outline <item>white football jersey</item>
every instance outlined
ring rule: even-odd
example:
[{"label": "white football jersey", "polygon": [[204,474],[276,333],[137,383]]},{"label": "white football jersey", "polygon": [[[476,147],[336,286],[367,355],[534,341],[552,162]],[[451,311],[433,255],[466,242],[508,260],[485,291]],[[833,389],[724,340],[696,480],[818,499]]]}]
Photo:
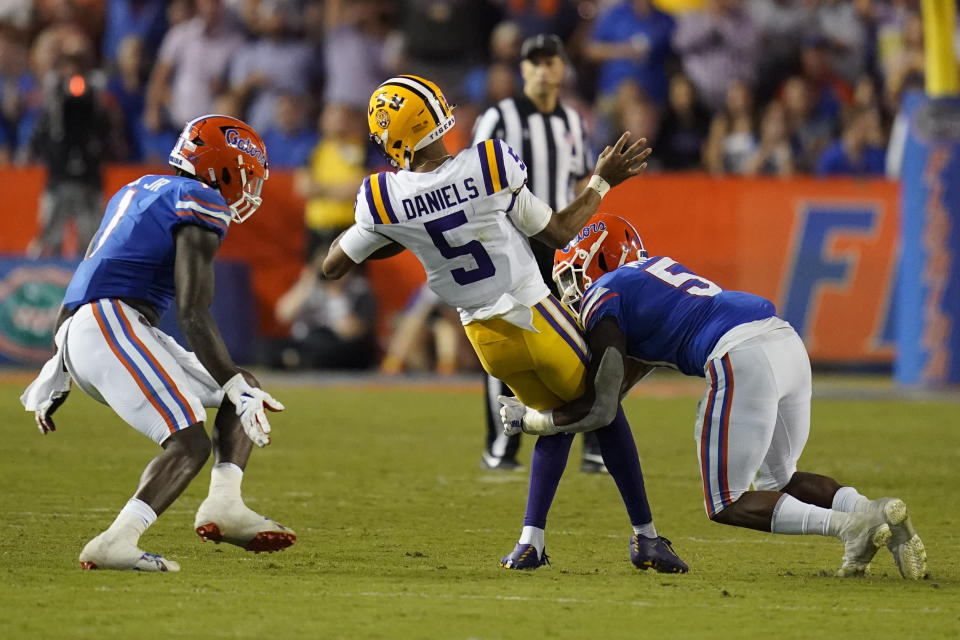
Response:
[{"label": "white football jersey", "polygon": [[354,262],[360,263],[376,250],[395,241],[413,252],[423,265],[429,286],[445,303],[460,308],[463,322],[497,316],[509,317],[510,308],[533,306],[549,294],[526,238],[542,231],[552,214],[549,206],[535,198],[526,187],[526,167],[514,151],[502,140],[487,140],[465,150],[433,171],[424,173],[402,171],[368,176],[359,190],[355,207],[356,224],[342,237],[340,246]]}]

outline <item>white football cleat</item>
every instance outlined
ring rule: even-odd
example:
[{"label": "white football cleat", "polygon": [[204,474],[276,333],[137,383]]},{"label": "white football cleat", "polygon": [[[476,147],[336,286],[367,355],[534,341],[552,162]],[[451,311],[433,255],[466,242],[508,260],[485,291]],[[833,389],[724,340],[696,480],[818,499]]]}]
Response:
[{"label": "white football cleat", "polygon": [[129,541],[121,540],[104,532],[94,538],[86,544],[79,557],[81,568],[87,570],[107,569],[112,570],[130,570],[150,572],[180,572],[180,566],[177,562],[167,559],[162,556],[145,552]]},{"label": "white football cleat", "polygon": [[869,570],[871,561],[880,547],[887,543],[892,534],[889,526],[881,514],[872,511],[861,513],[846,513],[848,520],[841,530],[839,537],[844,544],[845,550],[841,567],[836,574],[841,577],[864,576]]},{"label": "white football cleat", "polygon": [[881,513],[892,534],[886,545],[892,554],[902,576],[907,579],[920,580],[926,573],[926,554],[924,545],[913,526],[904,501],[900,499],[887,497],[871,500],[871,509],[875,512]]},{"label": "white football cleat", "polygon": [[281,525],[270,518],[261,515],[250,509],[240,500],[232,500],[209,497],[199,506],[194,525],[197,533],[204,541],[226,542],[256,553],[282,550],[294,544],[296,536],[294,531]]}]

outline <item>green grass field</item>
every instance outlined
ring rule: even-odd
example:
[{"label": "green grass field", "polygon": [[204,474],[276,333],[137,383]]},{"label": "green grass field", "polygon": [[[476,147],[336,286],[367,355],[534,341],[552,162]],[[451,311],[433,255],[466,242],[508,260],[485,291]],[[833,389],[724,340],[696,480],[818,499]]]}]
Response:
[{"label": "green grass field", "polygon": [[[0,512],[0,638],[767,638],[960,638],[960,499],[955,492],[960,444],[956,403],[929,401],[816,399],[813,432],[801,466],[856,485],[868,496],[897,495],[906,500],[929,553],[929,578],[915,583],[901,579],[888,552],[882,549],[868,578],[832,578],[843,551],[834,538],[774,536],[712,524],[704,515],[692,431],[695,397],[631,396],[626,403],[641,454],[657,526],[693,568],[687,576],[668,576],[635,570],[628,560],[629,525],[612,479],[578,473],[579,442],[551,512],[546,545],[554,565],[530,573],[500,570],[497,560],[515,545],[527,493],[525,473],[485,473],[478,466],[481,441],[479,388],[270,386],[289,409],[273,418],[274,444],[254,454],[243,486],[248,504],[297,530],[298,544],[279,554],[251,555],[231,546],[202,543],[192,530],[193,513],[208,489],[206,470],[141,540],[144,548],[180,561],[179,575],[80,571],[76,557],[86,541],[107,526],[132,492],[155,447],[104,408],[76,391],[58,415],[58,432],[42,437],[16,399],[24,385],[14,381],[0,385],[0,418],[3,424]],[[532,441],[525,443],[520,456],[528,462]]]}]

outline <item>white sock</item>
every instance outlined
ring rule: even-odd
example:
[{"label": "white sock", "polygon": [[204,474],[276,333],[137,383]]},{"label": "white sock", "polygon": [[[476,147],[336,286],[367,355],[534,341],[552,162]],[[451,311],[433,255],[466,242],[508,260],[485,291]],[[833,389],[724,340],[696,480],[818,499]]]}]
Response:
[{"label": "white sock", "polygon": [[538,558],[542,557],[545,545],[545,534],[544,529],[531,526],[524,526],[522,530],[519,542],[521,544],[532,544],[536,549],[538,553]]},{"label": "white sock", "polygon": [[241,499],[241,484],[243,476],[243,470],[236,464],[229,462],[222,462],[214,465],[211,472],[211,481],[208,495],[236,499]]},{"label": "white sock", "polygon": [[156,521],[157,515],[148,504],[136,498],[131,498],[125,505],[107,531],[118,536],[129,540],[135,544],[146,530],[150,526]]},{"label": "white sock", "polygon": [[846,519],[834,517],[840,513],[802,502],[788,494],[783,494],[775,507],[772,518],[771,529],[773,533],[793,535],[798,534],[812,534],[828,536],[835,536],[833,529],[839,526],[840,522],[836,522],[832,528],[831,520],[844,521]]},{"label": "white sock", "polygon": [[847,512],[864,512],[869,510],[870,504],[870,500],[858,492],[857,489],[851,486],[844,486],[837,491],[832,502],[832,509],[836,511]]},{"label": "white sock", "polygon": [[634,525],[633,528],[634,533],[649,538],[657,538],[658,536],[657,531],[654,524],[652,520],[648,523],[640,526]]}]

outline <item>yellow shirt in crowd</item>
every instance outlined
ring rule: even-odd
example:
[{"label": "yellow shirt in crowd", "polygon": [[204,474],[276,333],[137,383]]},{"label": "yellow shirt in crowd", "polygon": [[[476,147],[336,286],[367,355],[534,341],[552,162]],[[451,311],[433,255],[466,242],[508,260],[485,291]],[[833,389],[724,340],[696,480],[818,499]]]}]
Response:
[{"label": "yellow shirt in crowd", "polygon": [[[360,185],[367,174],[364,164],[365,156],[365,145],[363,141],[349,141],[333,138],[326,138],[321,140],[312,152],[308,167],[313,182],[323,185],[330,185],[351,182],[355,184],[355,189],[359,189]],[[305,215],[305,225],[312,230],[342,228],[350,226],[354,219],[354,198],[340,199],[321,197],[307,200]]]}]

